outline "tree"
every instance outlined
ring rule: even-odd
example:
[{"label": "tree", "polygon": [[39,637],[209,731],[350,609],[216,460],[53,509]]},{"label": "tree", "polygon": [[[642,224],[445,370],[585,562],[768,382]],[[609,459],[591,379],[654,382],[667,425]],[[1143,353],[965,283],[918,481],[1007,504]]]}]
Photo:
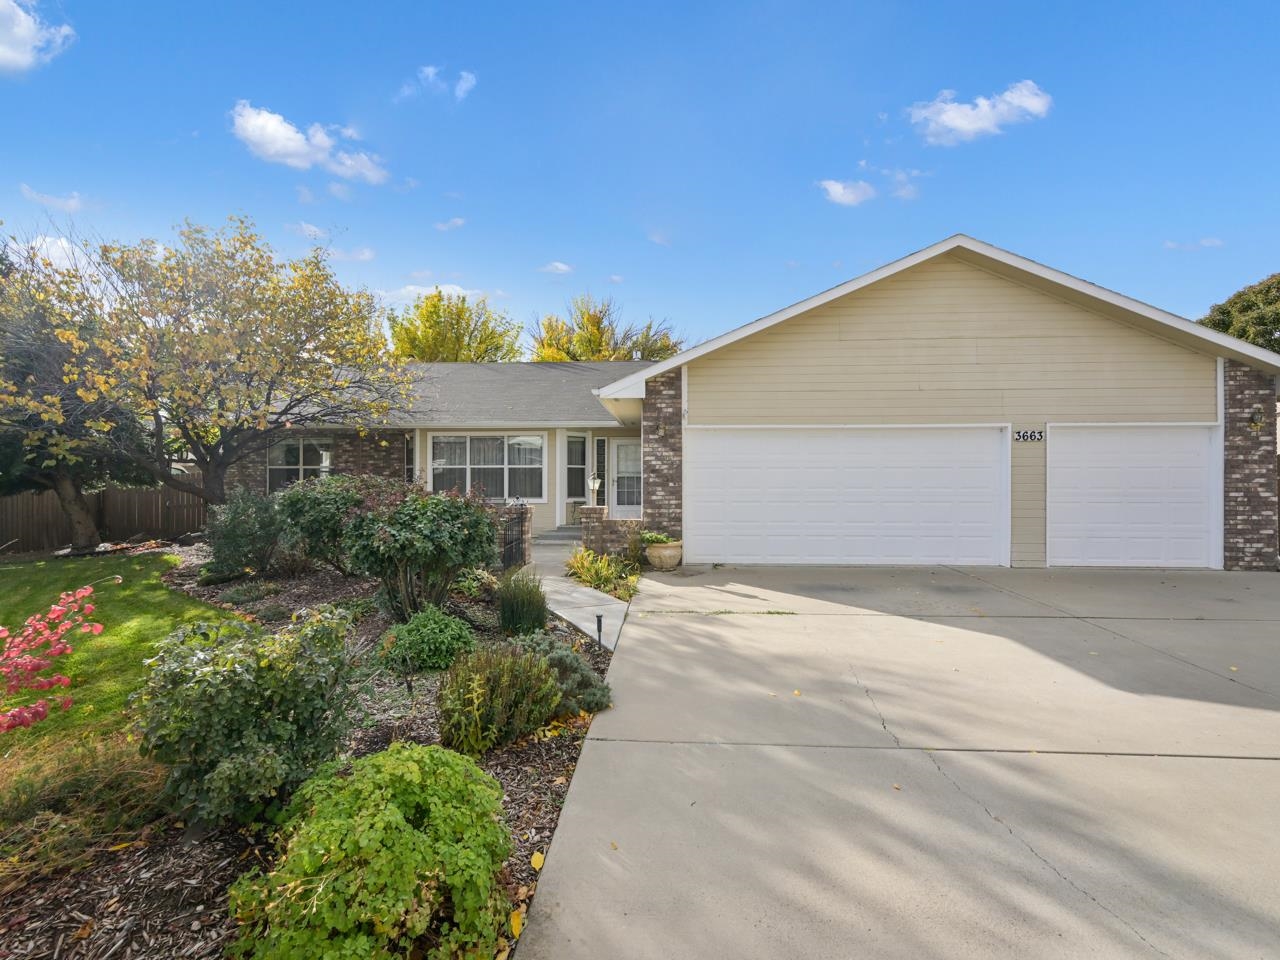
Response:
[{"label": "tree", "polygon": [[682,349],[682,341],[676,337],[669,324],[650,320],[642,326],[623,325],[618,307],[610,297],[595,301],[589,294],[574,298],[569,305],[566,319],[553,315],[546,316],[531,334],[534,341],[532,360],[543,361],[660,360],[670,358]]},{"label": "tree", "polygon": [[[382,315],[369,292],[347,290],[335,279],[321,249],[295,260],[280,261],[247,219],[233,218],[218,232],[187,223],[172,247],[144,241],[132,245],[102,244],[91,269],[82,269],[69,312],[96,316],[99,335],[77,372],[90,390],[113,398],[143,425],[141,440],[111,428],[107,432],[122,453],[158,481],[216,503],[224,503],[226,474],[231,465],[266,447],[290,429],[319,424],[370,424],[384,420],[392,402],[403,396],[404,379],[391,364],[382,332]],[[185,458],[201,470],[197,479],[175,468]]]},{"label": "tree", "polygon": [[1212,328],[1271,350],[1280,349],[1280,273],[1276,273],[1261,281],[1242,289],[1220,304],[1214,305],[1200,322]]},{"label": "tree", "polygon": [[0,249],[0,496],[32,490],[53,490],[72,528],[72,546],[80,551],[96,547],[101,542],[95,519],[84,498],[85,489],[109,480],[136,484],[152,481],[115,450],[104,432],[112,424],[120,436],[138,436],[136,422],[112,400],[87,387],[73,372],[89,351],[94,332],[59,312],[69,277],[31,247],[12,244],[13,254]]},{"label": "tree", "polygon": [[520,360],[520,326],[502,313],[491,310],[483,297],[471,304],[466,296],[444,293],[437,287],[431,294],[418,298],[413,305],[399,314],[393,312],[388,316],[393,355],[398,359],[434,362],[499,362]]}]

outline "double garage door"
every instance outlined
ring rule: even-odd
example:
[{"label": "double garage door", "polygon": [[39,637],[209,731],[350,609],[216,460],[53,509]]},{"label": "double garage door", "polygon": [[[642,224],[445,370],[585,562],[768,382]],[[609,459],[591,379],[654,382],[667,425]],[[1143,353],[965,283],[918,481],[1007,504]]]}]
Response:
[{"label": "double garage door", "polygon": [[[684,434],[685,556],[689,563],[802,564],[920,564],[1009,565],[1011,536],[1011,440],[1007,426],[774,429],[691,428]],[[1209,427],[1124,427],[1052,427],[1044,482],[1048,563],[1062,565],[1213,566],[1222,508],[1214,492],[1215,432]]]}]

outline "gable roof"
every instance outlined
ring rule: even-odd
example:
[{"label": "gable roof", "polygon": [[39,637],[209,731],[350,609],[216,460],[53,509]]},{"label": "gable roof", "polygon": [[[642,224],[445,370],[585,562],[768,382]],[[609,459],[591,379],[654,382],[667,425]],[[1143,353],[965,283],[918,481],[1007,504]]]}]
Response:
[{"label": "gable roof", "polygon": [[1096,310],[1103,309],[1149,331],[1176,341],[1196,341],[1201,350],[1210,347],[1215,354],[1236,359],[1275,374],[1280,373],[1280,355],[1171,313],[960,233],[755,321],[735,329],[601,387],[596,392],[601,399],[643,398],[644,381],[817,307],[940,256],[951,254],[972,264],[1076,304]]},{"label": "gable roof", "polygon": [[409,404],[391,412],[391,424],[402,427],[435,426],[553,427],[558,426],[612,426],[618,423],[598,402],[593,390],[650,366],[650,361],[613,361],[605,362],[407,363],[411,379]]}]

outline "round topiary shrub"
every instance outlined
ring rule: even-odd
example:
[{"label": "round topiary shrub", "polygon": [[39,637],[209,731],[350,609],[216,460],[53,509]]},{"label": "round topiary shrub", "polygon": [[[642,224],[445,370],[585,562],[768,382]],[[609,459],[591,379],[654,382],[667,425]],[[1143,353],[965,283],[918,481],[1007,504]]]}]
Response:
[{"label": "round topiary shrub", "polygon": [[281,856],[269,874],[251,873],[234,884],[230,904],[242,927],[231,955],[254,960],[308,960],[323,957],[386,960],[410,956],[436,960],[493,955],[509,905],[498,875],[512,845],[502,818],[501,787],[472,761],[439,747],[396,743],[383,752],[354,761],[349,774],[321,773],[304,784],[289,806],[278,843]]},{"label": "round topiary shrub", "polygon": [[473,649],[475,643],[472,628],[461,619],[448,615],[437,607],[428,606],[404,623],[391,627],[383,636],[378,655],[388,668],[402,675],[449,668],[459,653]]}]

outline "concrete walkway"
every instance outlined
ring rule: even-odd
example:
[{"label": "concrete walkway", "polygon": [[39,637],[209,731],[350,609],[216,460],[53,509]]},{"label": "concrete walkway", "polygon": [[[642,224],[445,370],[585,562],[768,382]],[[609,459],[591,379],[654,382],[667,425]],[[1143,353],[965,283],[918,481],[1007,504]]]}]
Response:
[{"label": "concrete walkway", "polygon": [[1076,960],[1083,957],[1241,960],[1276,956],[1280,925],[1280,598],[1276,573],[948,569],[726,569],[646,576],[633,603],[609,675],[616,706],[594,718],[519,946],[520,960],[855,957],[882,960]]},{"label": "concrete walkway", "polygon": [[593,638],[597,636],[597,614],[602,617],[602,644],[610,650],[616,649],[629,604],[587,587],[564,575],[564,562],[572,553],[576,545],[562,542],[539,542],[536,538],[533,542],[533,571],[540,577],[550,610]]}]

